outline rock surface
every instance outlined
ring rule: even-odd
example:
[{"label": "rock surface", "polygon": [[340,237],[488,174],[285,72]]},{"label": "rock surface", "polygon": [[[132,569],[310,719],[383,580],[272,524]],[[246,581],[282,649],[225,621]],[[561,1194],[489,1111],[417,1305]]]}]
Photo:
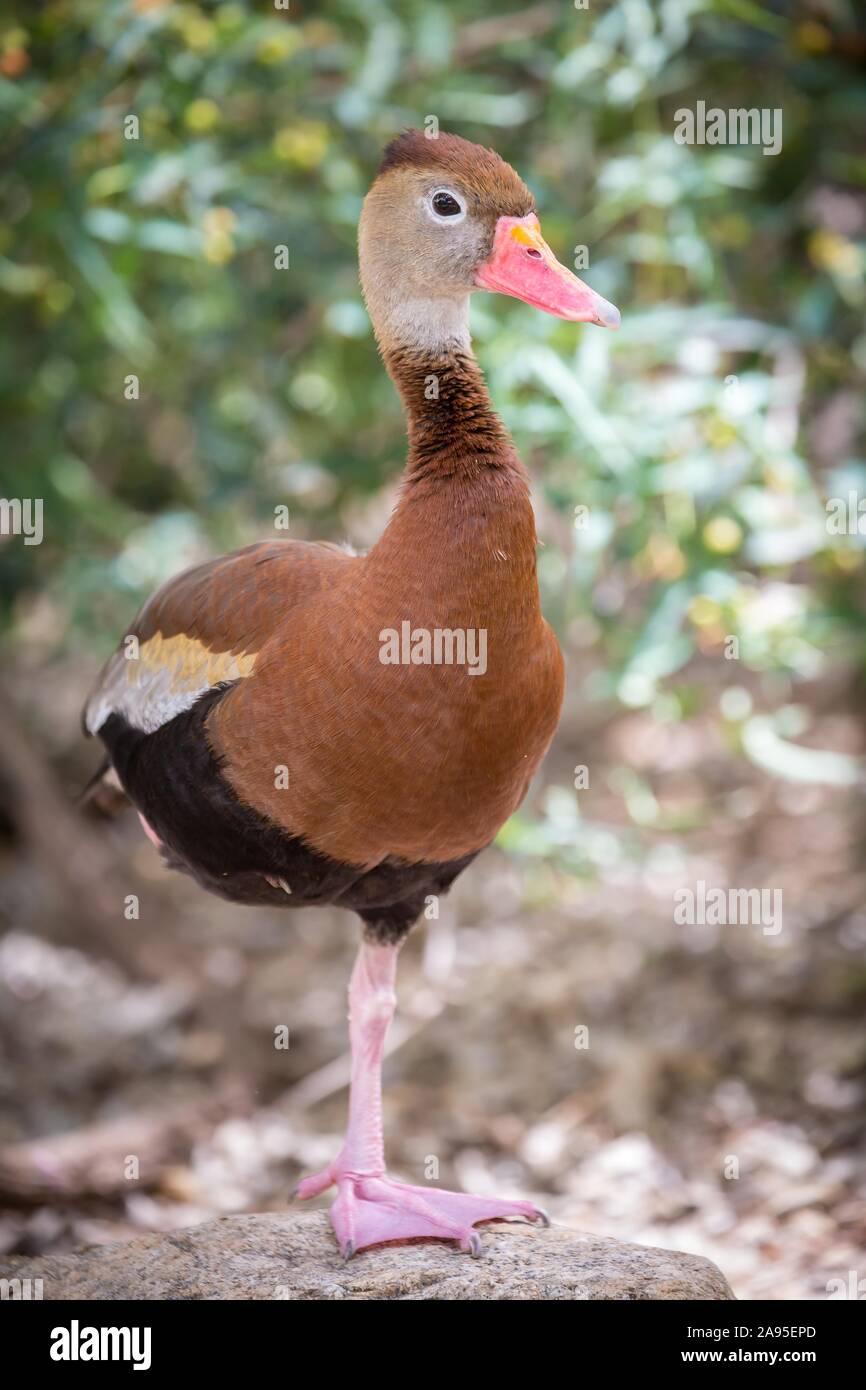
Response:
[{"label": "rock surface", "polygon": [[325,1211],[231,1216],[167,1234],[142,1236],[126,1243],[90,1248],[70,1254],[0,1260],[0,1277],[42,1279],[44,1299],[293,1300],[727,1300],[735,1297],[717,1266],[700,1256],[625,1243],[556,1226],[544,1231],[518,1223],[483,1227],[484,1254],[476,1260],[440,1242],[411,1242],[363,1251],[346,1264],[338,1254]]}]

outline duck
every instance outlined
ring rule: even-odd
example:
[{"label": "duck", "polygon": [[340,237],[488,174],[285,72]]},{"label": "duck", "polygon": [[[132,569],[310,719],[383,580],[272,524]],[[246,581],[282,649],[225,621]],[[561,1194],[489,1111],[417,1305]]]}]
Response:
[{"label": "duck", "polygon": [[84,729],[102,741],[105,759],[93,783],[121,789],[167,864],[192,876],[202,888],[233,902],[294,910],[336,904],[360,918],[360,942],[347,990],[351,1069],[346,1133],[340,1150],[321,1172],[302,1178],[294,1194],[302,1201],[336,1188],[330,1219],[342,1256],[385,1242],[427,1237],[455,1242],[464,1253],[480,1254],[479,1224],[497,1220],[547,1221],[543,1210],[530,1201],[481,1196],[399,1181],[386,1168],[382,1111],[382,1064],[387,1031],[395,1012],[398,951],[415,923],[431,910],[520,805],[557,729],[563,696],[564,662],[556,637],[542,614],[536,568],[537,539],[528,474],[494,405],[471,347],[468,303],[475,292],[503,293],[560,319],[616,329],[619,312],[558,260],[543,238],[532,191],[497,153],[452,133],[407,130],[389,143],[361,210],[358,234],[360,282],[380,355],[406,410],[408,449],[398,499],[378,541],[363,555],[337,544],[288,538],[266,540],[197,565],[167,582],[145,603],[99,676],[83,710]]}]

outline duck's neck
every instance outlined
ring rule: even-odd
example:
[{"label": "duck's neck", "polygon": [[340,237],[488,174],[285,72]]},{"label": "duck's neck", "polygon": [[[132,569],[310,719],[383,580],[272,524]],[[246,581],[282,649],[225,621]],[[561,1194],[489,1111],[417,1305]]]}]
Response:
[{"label": "duck's neck", "polygon": [[[426,604],[461,621],[460,613],[481,612],[485,625],[523,626],[539,615],[534,517],[529,495],[529,479],[506,429],[493,408],[484,378],[472,353],[468,335],[457,322],[446,335],[400,340],[377,331],[383,359],[404,403],[408,419],[409,449],[401,497],[384,533],[369,556],[371,574],[421,607]],[[424,322],[432,328],[432,314]]]},{"label": "duck's neck", "polygon": [[465,477],[490,469],[513,471],[519,477],[526,478],[509,434],[494,410],[482,373],[472,352],[468,327],[468,296],[461,298],[401,305],[401,318],[376,322],[377,336],[384,363],[401,396],[407,414],[409,450],[405,475],[409,484],[423,479]]}]

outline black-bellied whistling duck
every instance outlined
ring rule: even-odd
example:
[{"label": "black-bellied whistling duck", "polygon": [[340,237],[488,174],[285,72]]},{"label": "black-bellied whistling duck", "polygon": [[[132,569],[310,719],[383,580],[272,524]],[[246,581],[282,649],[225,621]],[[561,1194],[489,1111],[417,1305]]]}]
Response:
[{"label": "black-bellied whistling duck", "polygon": [[526,473],[492,405],[468,338],[468,295],[480,288],[503,292],[564,319],[617,327],[619,313],[556,261],[541,235],[533,196],[499,155],[454,136],[409,131],[390,144],[364,205],[359,234],[361,281],[380,351],[408,414],[409,451],[400,498],[383,535],[367,555],[355,556],[334,545],[287,540],[262,542],[190,570],[163,586],[145,605],[86,705],[85,724],[106,746],[111,768],[169,863],[192,874],[204,887],[240,903],[292,907],[329,903],[353,909],[363,921],[362,941],[348,989],[352,1064],[348,1128],[342,1150],[324,1171],[299,1183],[301,1198],[338,1187],[330,1216],[343,1254],[383,1241],[424,1235],[451,1239],[475,1254],[481,1247],[474,1223],[499,1218],[544,1219],[530,1202],[489,1199],[397,1182],[386,1174],[381,1113],[381,1065],[385,1035],[394,1011],[397,950],[430,896],[443,893],[518,807],[556,729],[563,691],[563,659],[540,609],[536,572],[536,536]]}]

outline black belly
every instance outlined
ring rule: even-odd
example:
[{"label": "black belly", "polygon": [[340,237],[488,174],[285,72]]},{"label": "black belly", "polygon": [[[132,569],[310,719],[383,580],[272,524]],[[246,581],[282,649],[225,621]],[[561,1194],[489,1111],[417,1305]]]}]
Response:
[{"label": "black belly", "polygon": [[[371,870],[334,860],[289,834],[241,801],[223,774],[205,733],[205,722],[213,706],[230,687],[224,685],[205,694],[194,705],[152,733],[144,733],[113,713],[98,731],[125,791],[164,843],[167,863],[192,875],[204,888],[238,903],[292,908],[331,903],[357,911],[373,934],[392,941],[403,935],[423,911],[427,897],[444,893],[478,851],[451,862],[408,864],[388,858]],[[266,876],[285,880],[292,892],[268,883]]]}]

